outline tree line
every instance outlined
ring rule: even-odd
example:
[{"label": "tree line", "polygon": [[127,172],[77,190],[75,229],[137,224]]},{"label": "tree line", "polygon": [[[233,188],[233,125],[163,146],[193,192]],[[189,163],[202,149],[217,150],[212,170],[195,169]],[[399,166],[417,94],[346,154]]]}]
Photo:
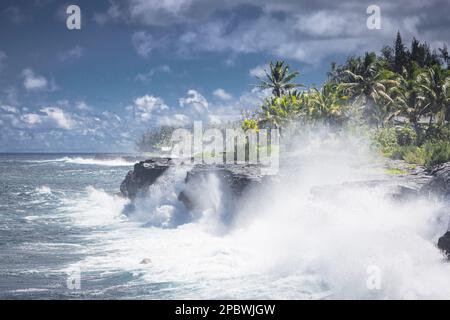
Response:
[{"label": "tree line", "polygon": [[[272,96],[264,101],[260,108],[249,117],[244,119],[242,125],[244,130],[274,127],[282,129],[293,123],[301,124],[340,127],[349,123],[358,123],[366,125],[376,136],[379,143],[383,145],[386,135],[392,135],[393,149],[407,147],[411,150],[415,147],[416,152],[426,144],[433,143],[449,154],[440,158],[450,158],[450,130],[448,124],[450,117],[450,66],[448,49],[445,44],[437,50],[432,50],[429,45],[414,38],[409,48],[405,46],[398,31],[394,44],[383,47],[380,53],[368,52],[360,56],[350,56],[341,66],[333,62],[326,81],[321,88],[307,88],[303,85],[295,82],[299,72],[290,70],[289,65],[284,61],[271,62],[264,78],[259,78],[258,88],[272,90]],[[398,149],[385,152],[388,156],[403,158],[404,154],[394,154]],[[407,146],[403,140],[405,133],[409,136]],[[418,163],[425,164],[427,156],[423,156]]]}]

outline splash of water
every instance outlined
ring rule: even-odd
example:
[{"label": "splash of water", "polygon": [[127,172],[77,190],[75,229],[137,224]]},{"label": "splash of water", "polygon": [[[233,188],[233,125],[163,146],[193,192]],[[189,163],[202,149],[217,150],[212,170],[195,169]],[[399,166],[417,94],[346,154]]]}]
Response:
[{"label": "splash of water", "polygon": [[[440,202],[420,198],[406,202],[394,202],[384,184],[374,187],[363,182],[375,179],[386,179],[375,157],[348,139],[324,141],[320,139],[309,139],[296,146],[297,153],[290,156],[279,183],[267,185],[245,196],[225,234],[207,226],[220,225],[223,205],[228,199],[223,197],[223,186],[213,177],[206,179],[203,186],[194,192],[210,206],[193,220],[193,213],[187,212],[177,199],[186,171],[169,170],[150,188],[148,197],[136,203],[136,214],[129,219],[140,224],[109,220],[121,214],[120,204],[125,205],[125,199],[115,199],[115,205],[111,205],[111,196],[94,189],[90,190],[91,197],[83,207],[86,217],[93,215],[99,217],[95,222],[99,224],[109,223],[112,227],[111,232],[99,234],[108,253],[107,257],[89,256],[81,263],[85,268],[107,270],[118,268],[142,272],[147,283],[176,282],[171,297],[186,298],[328,298],[398,299],[419,298],[450,298],[450,268],[435,245],[437,238],[446,230],[448,211]],[[378,284],[375,289],[368,285],[372,270],[377,270]],[[148,256],[153,263],[143,266],[138,263]],[[104,222],[98,213],[99,207],[105,213]],[[179,224],[184,215],[190,223]],[[142,228],[143,222],[151,228]]]},{"label": "splash of water", "polygon": [[184,180],[189,169],[188,167],[171,167],[149,187],[148,191],[144,195],[139,197],[134,203],[130,204],[131,208],[125,208],[125,211],[132,220],[142,222],[147,226],[153,226],[167,228],[178,226],[191,220],[191,214],[186,211],[182,203],[178,201],[178,195],[181,191],[184,184]]}]

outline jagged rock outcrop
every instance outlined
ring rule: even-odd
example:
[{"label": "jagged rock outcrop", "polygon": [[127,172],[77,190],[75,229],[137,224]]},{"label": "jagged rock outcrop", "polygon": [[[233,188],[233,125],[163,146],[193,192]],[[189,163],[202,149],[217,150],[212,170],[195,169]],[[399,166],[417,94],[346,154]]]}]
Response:
[{"label": "jagged rock outcrop", "polygon": [[[246,188],[251,185],[259,184],[263,181],[263,176],[259,165],[238,164],[209,165],[203,164],[193,166],[187,174],[185,180],[186,186],[179,196],[179,200],[183,202],[189,209],[195,206],[194,201],[189,195],[188,188],[192,188],[201,180],[212,174],[214,174],[224,186],[230,190],[233,196],[239,197]],[[122,195],[133,200],[139,193],[144,192],[170,167],[176,165],[172,159],[168,158],[153,158],[135,164],[133,170],[129,171],[125,179],[121,184],[120,189]]]},{"label": "jagged rock outcrop", "polygon": [[[424,191],[427,192],[432,193],[438,196],[450,206],[450,162],[433,167],[430,171],[432,178],[424,187]],[[450,259],[450,231],[447,231],[443,236],[439,238],[438,243],[438,248],[441,249]]]},{"label": "jagged rock outcrop", "polygon": [[157,178],[161,176],[173,163],[170,158],[157,158],[153,159],[150,159],[136,163],[133,170],[129,171],[125,179],[120,186],[120,190],[123,196],[133,199],[141,192],[144,192],[149,186],[155,182]]},{"label": "jagged rock outcrop", "polygon": [[430,192],[435,194],[441,197],[446,200],[450,200],[450,162],[448,162],[443,164],[435,166],[430,170],[430,174],[432,177],[423,188],[423,191]]},{"label": "jagged rock outcrop", "polygon": [[179,194],[178,198],[189,210],[200,209],[206,204],[196,197],[196,187],[204,183],[212,175],[217,178],[220,184],[234,200],[240,198],[245,190],[251,186],[260,185],[265,177],[261,173],[261,167],[258,165],[238,164],[216,165],[208,165],[203,164],[194,166],[192,170],[188,172],[185,181],[185,189]]},{"label": "jagged rock outcrop", "polygon": [[[144,203],[146,199],[150,198],[149,187],[171,167],[178,166],[173,172],[182,172],[186,170],[186,175],[182,184],[174,186],[173,190],[178,190],[177,198],[188,211],[180,211],[169,217],[166,225],[178,225],[181,221],[186,222],[201,216],[206,212],[210,212],[223,221],[231,221],[234,215],[235,210],[239,205],[239,201],[244,192],[252,186],[261,185],[265,178],[261,171],[261,166],[245,164],[205,164],[193,165],[188,161],[174,161],[168,158],[154,158],[135,164],[134,169],[128,173],[120,188],[122,195],[133,200],[125,206],[123,213],[127,215],[135,212],[136,208]],[[183,212],[183,216],[179,215]]]},{"label": "jagged rock outcrop", "polygon": [[[260,185],[270,177],[261,174],[261,167],[257,165],[238,164],[218,165],[207,165],[203,164],[194,166],[187,172],[184,189],[179,193],[178,198],[189,210],[202,209],[210,204],[204,202],[204,195],[210,193],[208,189],[198,192],[197,188],[209,177],[214,176],[222,186],[221,190],[228,193],[232,198],[227,200],[232,206],[249,187]],[[368,181],[342,183],[340,187],[344,186],[357,187],[361,186],[372,188],[382,186],[393,199],[402,201],[418,197],[437,196],[450,203],[450,162],[428,169],[422,167],[410,168],[404,165],[405,173],[391,179],[383,179]],[[145,192],[167,169],[176,164],[169,158],[155,158],[136,163],[133,170],[129,172],[120,187],[121,194],[133,200],[141,193]],[[450,230],[438,240],[438,247],[450,256]],[[313,195],[333,190],[339,186],[324,186],[313,190]],[[199,199],[198,194],[203,195]]]},{"label": "jagged rock outcrop", "polygon": [[[399,200],[406,199],[413,196],[427,196],[431,194],[440,196],[446,199],[450,199],[450,162],[436,166],[427,171],[424,167],[417,167],[413,169],[409,169],[405,174],[389,179],[383,179],[370,181],[352,182],[345,183],[342,185],[359,185],[373,187],[383,186],[390,190],[389,194],[394,198]],[[251,185],[260,184],[266,177],[261,174],[261,168],[259,165],[237,164],[211,165],[202,164],[194,166],[188,173],[185,180],[186,184],[191,186],[207,175],[214,173],[224,185],[229,187],[233,195],[239,197],[246,188]],[[146,190],[160,176],[171,166],[176,164],[169,158],[153,158],[135,164],[134,169],[128,173],[125,179],[120,186],[120,190],[123,195],[131,199],[135,198],[139,192]],[[184,203],[189,207],[193,206],[189,202],[186,192],[181,192],[179,198]],[[395,167],[403,164],[394,163]]]},{"label": "jagged rock outcrop", "polygon": [[436,166],[430,169],[420,166],[409,168],[405,162],[398,161],[390,161],[386,166],[391,169],[402,169],[405,173],[389,179],[384,179],[368,181],[343,183],[343,185],[355,186],[359,184],[365,187],[377,187],[382,186],[387,190],[387,195],[396,200],[408,200],[415,197],[425,197],[436,196],[445,200],[450,200],[450,162]]},{"label": "jagged rock outcrop", "polygon": [[433,177],[430,173],[428,173],[425,167],[419,166],[412,167],[403,161],[399,160],[388,160],[384,164],[384,168],[388,170],[399,170],[401,173],[393,175],[388,174],[381,174],[369,180],[361,180],[344,182],[340,184],[334,185],[316,187],[312,189],[312,196],[319,196],[325,192],[332,194],[342,188],[359,188],[376,189],[381,188],[386,197],[396,201],[405,201],[429,194],[424,191],[425,186],[429,184]]},{"label": "jagged rock outcrop", "polygon": [[450,257],[450,231],[447,231],[443,236],[439,238],[438,243],[438,248],[442,250],[448,256],[446,257]]}]

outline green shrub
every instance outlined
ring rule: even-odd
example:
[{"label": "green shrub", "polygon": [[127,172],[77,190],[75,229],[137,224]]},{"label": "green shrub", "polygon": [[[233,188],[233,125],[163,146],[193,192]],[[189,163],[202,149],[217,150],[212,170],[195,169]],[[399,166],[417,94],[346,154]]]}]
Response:
[{"label": "green shrub", "polygon": [[412,145],[416,143],[417,136],[415,130],[410,126],[399,126],[397,127],[396,128],[396,135],[397,143],[401,146],[407,146]]},{"label": "green shrub", "polygon": [[242,123],[241,127],[244,131],[251,130],[259,131],[258,122],[256,119],[244,119]]},{"label": "green shrub", "polygon": [[420,131],[419,140],[421,144],[424,144],[428,142],[450,141],[450,124],[447,124],[443,126],[438,126],[433,124],[431,127],[425,126],[421,126]]},{"label": "green shrub", "polygon": [[433,141],[450,141],[450,124],[447,124],[447,125],[439,127],[436,129],[435,129],[433,133],[434,133],[431,139]]},{"label": "green shrub", "polygon": [[375,139],[376,143],[383,154],[389,157],[397,158],[398,159],[402,157],[403,149],[398,147],[411,146],[415,145],[417,137],[415,130],[410,126],[397,126],[395,127],[385,127],[377,131],[375,135]]},{"label": "green shrub", "polygon": [[389,157],[393,156],[393,154],[398,147],[397,136],[395,128],[391,127],[387,127],[379,130],[375,133],[375,139],[374,139],[377,146],[384,155]]},{"label": "green shrub", "polygon": [[400,146],[396,145],[398,146],[394,147],[388,156],[393,159],[403,159],[403,158],[405,151],[406,148],[404,146]]},{"label": "green shrub", "polygon": [[409,163],[413,164],[431,166],[450,161],[450,125],[440,127],[432,126],[427,141],[421,146],[416,146],[417,136],[416,132],[412,127],[408,126],[386,127],[376,131],[374,135],[374,142],[376,147],[381,151],[383,155],[393,159],[402,159]]},{"label": "green shrub", "polygon": [[450,161],[450,141],[438,141],[436,142],[428,142],[424,145],[425,159],[425,163],[427,166],[431,166],[442,163]]},{"label": "green shrub", "polygon": [[425,165],[426,159],[425,151],[423,148],[414,146],[409,146],[404,148],[402,156],[402,159],[411,164]]}]

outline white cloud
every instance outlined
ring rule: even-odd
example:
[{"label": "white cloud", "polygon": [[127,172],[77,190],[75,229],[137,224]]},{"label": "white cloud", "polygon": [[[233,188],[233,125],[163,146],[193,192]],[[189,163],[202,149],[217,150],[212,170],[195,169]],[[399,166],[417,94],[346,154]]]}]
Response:
[{"label": "white cloud", "polygon": [[127,110],[132,112],[134,121],[134,126],[139,127],[142,125],[150,125],[161,126],[165,125],[177,127],[183,127],[190,124],[195,121],[202,121],[205,123],[221,123],[238,119],[240,115],[241,104],[240,99],[236,100],[230,95],[224,91],[218,94],[222,97],[227,99],[220,99],[221,104],[209,103],[205,97],[196,90],[192,89],[187,91],[186,95],[180,98],[178,108],[169,108],[161,98],[155,97],[150,95],[146,95],[136,99],[133,104],[127,107]]},{"label": "white cloud", "polygon": [[73,119],[61,109],[56,107],[45,107],[47,108],[42,108],[40,111],[45,114],[46,114],[49,119],[54,121],[59,128],[67,130],[71,129],[74,127],[75,123]]},{"label": "white cloud", "polygon": [[217,124],[235,120],[239,117],[240,113],[238,109],[239,107],[234,98],[223,90],[216,90],[216,96],[222,97],[218,103],[209,103],[206,98],[197,91],[192,89],[187,92],[187,95],[179,100],[181,111],[188,116],[189,122],[198,121],[203,121],[204,123]]},{"label": "white cloud", "polygon": [[0,106],[0,109],[7,113],[17,113],[20,111],[16,108],[8,105],[2,105],[4,106]]},{"label": "white cloud", "polygon": [[363,50],[380,49],[381,36],[368,33],[365,24],[364,16],[357,21],[351,20],[356,23],[352,30],[357,36],[349,32],[341,35],[317,36],[330,26],[324,26],[314,31],[305,27],[302,32],[292,26],[298,25],[303,16],[288,16],[284,19],[276,18],[269,15],[263,15],[255,19],[251,19],[238,23],[224,19],[216,19],[201,25],[196,25],[186,30],[184,34],[180,35],[177,42],[179,53],[200,52],[232,52],[244,54],[263,52],[277,57],[296,60],[311,64],[317,64],[326,57],[338,53],[351,54]]},{"label": "white cloud", "polygon": [[198,113],[203,113],[208,111],[208,102],[205,97],[195,90],[190,89],[187,93],[187,96],[179,99],[179,103],[181,107],[185,108],[189,108]]},{"label": "white cloud", "polygon": [[128,110],[132,110],[135,118],[139,121],[145,122],[151,119],[154,113],[159,111],[168,110],[169,108],[164,102],[161,98],[150,95],[144,95],[144,96],[136,98],[133,105],[127,107]]},{"label": "white cloud", "polygon": [[222,100],[227,101],[233,99],[233,96],[231,94],[227,92],[223,89],[221,88],[217,88],[213,93],[214,96]]},{"label": "white cloud", "polygon": [[249,75],[253,77],[263,78],[265,75],[265,70],[269,69],[267,65],[259,65],[249,70]]},{"label": "white cloud", "polygon": [[38,124],[42,123],[42,118],[40,115],[32,113],[28,114],[26,114],[21,116],[21,120],[23,120],[26,124],[30,126],[34,126]]},{"label": "white cloud", "polygon": [[226,100],[219,100],[214,103],[209,103],[205,97],[195,90],[188,90],[185,96],[179,99],[180,106],[169,108],[162,99],[148,94],[137,98],[133,102],[127,109],[131,112],[132,116],[128,115],[122,119],[116,114],[109,111],[105,111],[100,113],[83,101],[73,102],[65,99],[61,99],[55,102],[53,107],[45,107],[35,110],[28,108],[17,108],[7,105],[0,105],[0,139],[2,143],[1,150],[32,150],[40,148],[47,150],[51,148],[56,151],[67,150],[89,150],[89,145],[97,149],[106,143],[111,148],[118,145],[130,147],[143,129],[149,126],[157,126],[168,125],[178,127],[184,127],[189,125],[194,121],[202,121],[206,123],[223,123],[239,119],[241,109],[247,108],[251,99],[257,100],[257,96],[262,93],[257,91],[244,93],[236,99]]},{"label": "white cloud", "polygon": [[[24,124],[26,127],[31,129],[34,128],[38,128],[50,130],[54,129],[58,129],[69,130],[74,128],[77,122],[68,114],[61,109],[57,107],[44,107],[39,110],[39,112],[32,112],[21,114],[17,114],[19,113],[17,109],[13,117],[8,117],[12,125],[17,128],[22,128]],[[24,107],[24,111],[26,110]]]},{"label": "white cloud", "polygon": [[356,35],[362,31],[364,31],[365,25],[355,25],[355,21],[359,21],[361,14],[356,15],[350,11],[343,14],[340,12],[325,10],[321,10],[308,15],[299,15],[297,21],[294,27],[297,31],[305,33],[311,36],[328,37],[344,37]]},{"label": "white cloud", "polygon": [[356,54],[368,50],[379,50],[385,43],[391,43],[397,29],[403,30],[406,39],[418,33],[421,19],[417,18],[403,17],[399,19],[390,19],[385,12],[383,16],[383,29],[375,32],[366,28],[366,15],[362,9],[363,14],[358,14],[353,10],[325,9],[309,12],[296,10],[289,12],[282,18],[266,13],[256,18],[250,18],[240,21],[223,18],[213,19],[201,24],[194,24],[180,35],[177,44],[181,53],[192,52],[212,52],[257,53],[263,52],[277,57],[296,60],[311,64],[318,64],[324,59],[335,54]]},{"label": "white cloud", "polygon": [[253,88],[249,91],[247,91],[242,94],[239,98],[238,102],[236,103],[243,109],[251,109],[260,106],[263,101],[267,98],[271,96],[272,94],[270,89],[262,90],[258,88]]},{"label": "white cloud", "polygon": [[[89,110],[84,110],[80,113],[75,113],[79,109],[69,101],[63,99],[54,103],[55,107],[42,107],[36,110],[31,110],[25,107],[15,108],[8,105],[0,105],[0,112],[0,150],[38,150],[69,151],[78,150],[82,151],[91,150],[100,150],[109,151],[114,150],[131,151],[138,126],[133,122],[125,122],[115,113],[108,111],[104,111],[100,113]],[[122,132],[127,132],[129,136],[124,136]],[[70,108],[74,111],[72,112],[65,111]]]},{"label": "white cloud", "polygon": [[139,32],[135,32],[132,36],[132,43],[135,49],[140,56],[144,57],[148,57],[152,51],[156,46],[153,36],[149,33],[144,31],[137,31]]},{"label": "white cloud", "polygon": [[228,101],[224,101],[220,104],[214,104],[210,106],[210,111],[208,116],[210,122],[216,123],[220,123],[233,122],[238,120],[242,118],[242,115],[259,108],[263,100],[271,95],[270,90],[261,90],[257,88],[253,88],[252,90],[243,92],[240,96],[234,99]]},{"label": "white cloud", "polygon": [[179,113],[175,113],[177,114],[162,116],[158,117],[156,125],[160,126],[164,126],[181,127],[188,125],[191,121],[191,119],[186,115]]},{"label": "white cloud", "polygon": [[206,122],[211,122],[211,117],[212,115],[209,110],[209,103],[205,97],[195,90],[188,90],[185,96],[179,99],[179,108],[169,108],[162,99],[148,94],[135,99],[133,104],[126,107],[126,109],[132,113],[133,117],[128,119],[137,127],[152,125],[160,126],[165,125],[179,127],[183,127],[195,121],[200,120]]},{"label": "white cloud", "polygon": [[[36,75],[32,69],[28,68],[23,70],[22,75],[24,79],[23,84],[25,88],[26,89],[30,91],[46,90],[49,86],[49,83],[47,79],[43,76]],[[54,85],[50,84],[50,88],[54,90]]]},{"label": "white cloud", "polygon": [[271,95],[270,90],[262,90],[255,88],[250,91],[246,91],[236,98],[232,97],[226,100],[222,99],[215,103],[210,103],[199,93],[195,90],[189,90],[186,97],[179,99],[181,108],[180,111],[187,115],[191,122],[200,120],[206,123],[213,123],[217,124],[237,121],[240,119],[245,111],[252,110],[260,106],[263,100]]},{"label": "white cloud", "polygon": [[[378,50],[387,43],[391,43],[396,31],[400,29],[405,40],[415,36],[430,43],[446,41],[445,35],[450,31],[445,13],[441,9],[440,0],[421,1],[417,0],[408,1],[408,6],[387,0],[380,0],[378,4],[382,9],[382,29],[374,31],[366,28],[366,12],[367,4],[356,0],[349,0],[344,3],[325,1],[313,2],[305,0],[243,0],[221,1],[195,0],[130,0],[126,1],[110,1],[110,6],[105,15],[106,19],[139,25],[163,27],[171,41],[164,41],[160,46],[171,45],[170,49],[182,54],[197,52],[217,52],[229,54],[256,53],[263,53],[285,59],[293,59],[311,64],[321,63],[323,59],[336,54],[358,54],[368,50]],[[145,41],[141,51],[147,57],[155,46],[154,42]],[[255,14],[247,15],[238,11],[243,7],[253,8]],[[227,59],[228,63],[232,63],[232,59]]]},{"label": "white cloud", "polygon": [[122,121],[121,117],[116,114],[109,111],[105,111],[101,113],[103,114],[102,115],[109,120],[111,120],[117,124],[122,122]]}]

